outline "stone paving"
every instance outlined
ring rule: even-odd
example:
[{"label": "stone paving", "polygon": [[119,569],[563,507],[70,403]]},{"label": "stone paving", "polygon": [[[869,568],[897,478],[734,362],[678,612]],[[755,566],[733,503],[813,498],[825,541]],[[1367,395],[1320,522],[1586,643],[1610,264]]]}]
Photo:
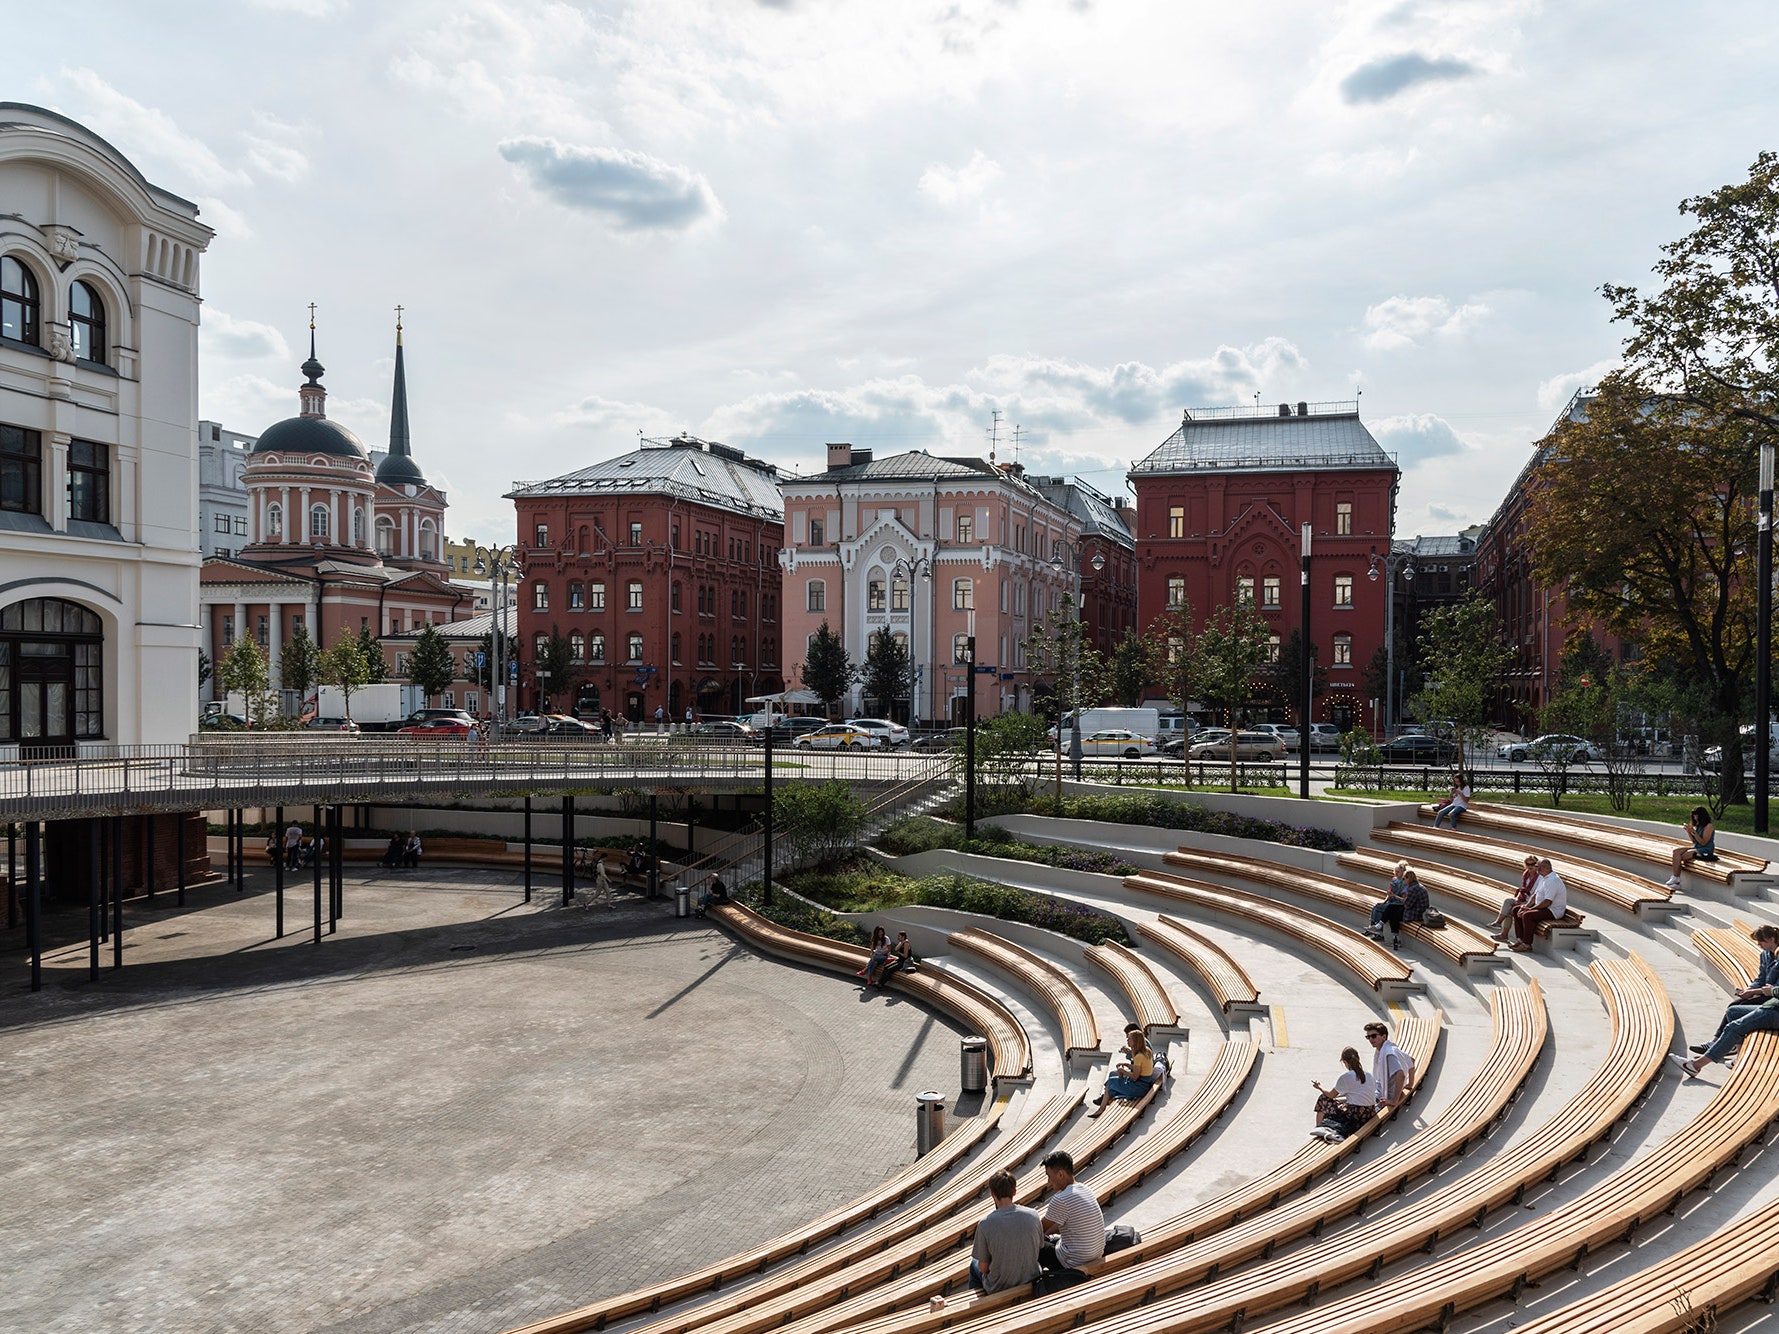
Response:
[{"label": "stone paving", "polygon": [[[0,1010],[0,1114],[8,1130],[0,1215],[1,1331],[495,1331],[688,1269],[779,1233],[863,1191],[912,1159],[915,1092],[957,1089],[955,1031],[910,1003],[862,995],[845,981],[760,958],[698,921],[676,921],[661,904],[626,899],[614,910],[559,909],[542,881],[534,905],[520,903],[516,877],[489,871],[366,872],[352,867],[340,932],[314,947],[304,931],[273,943],[270,875],[256,871],[241,898],[219,885],[192,891],[189,909],[128,907],[124,970],[87,982],[84,938],[50,952],[41,995],[25,992],[21,932],[10,933]],[[52,915],[49,936],[64,943],[85,927],[84,910]],[[306,924],[308,885],[291,891],[286,922]]]}]

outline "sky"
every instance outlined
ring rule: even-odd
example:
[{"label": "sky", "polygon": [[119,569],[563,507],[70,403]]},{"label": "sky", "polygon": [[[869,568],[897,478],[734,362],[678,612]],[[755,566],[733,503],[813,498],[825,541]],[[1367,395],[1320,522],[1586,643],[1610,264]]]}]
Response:
[{"label": "sky", "polygon": [[1020,462],[1121,493],[1127,471],[1197,406],[1350,399],[1403,469],[1397,535],[1448,533],[1487,519],[1570,393],[1611,369],[1622,340],[1597,289],[1605,282],[1645,283],[1662,245],[1686,231],[1679,201],[1744,176],[1759,150],[1779,146],[1779,17],[1768,0],[1445,0],[1163,0],[153,0],[89,0],[76,43],[58,10],[38,5],[9,18],[6,98],[73,116],[115,144],[155,183],[195,201],[217,234],[202,264],[201,415],[251,435],[293,413],[313,301],[331,411],[373,448],[386,442],[396,304],[402,305],[415,456],[451,497],[450,534],[512,541],[510,490],[687,429],[799,472],[820,471],[826,442],[984,456],[998,410],[1001,458]]}]

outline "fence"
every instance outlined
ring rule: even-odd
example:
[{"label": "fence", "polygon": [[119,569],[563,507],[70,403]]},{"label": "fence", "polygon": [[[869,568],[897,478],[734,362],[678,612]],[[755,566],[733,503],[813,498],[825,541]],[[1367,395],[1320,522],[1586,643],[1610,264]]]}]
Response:
[{"label": "fence", "polygon": [[[1570,769],[1560,774],[1517,768],[1507,771],[1483,769],[1466,772],[1473,793],[1504,792],[1530,792],[1609,795],[1615,790],[1624,794],[1663,797],[1710,797],[1716,788],[1716,775],[1653,773],[1638,770],[1617,777],[1596,771]],[[1336,767],[1333,788],[1352,791],[1400,790],[1442,791],[1450,786],[1451,770],[1424,766],[1418,770],[1387,766],[1341,766]]]}]

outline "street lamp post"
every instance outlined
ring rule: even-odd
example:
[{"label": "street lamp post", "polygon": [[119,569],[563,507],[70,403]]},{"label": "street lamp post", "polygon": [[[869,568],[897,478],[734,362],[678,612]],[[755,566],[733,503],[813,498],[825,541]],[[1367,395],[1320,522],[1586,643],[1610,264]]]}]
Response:
[{"label": "street lamp post", "polygon": [[508,580],[517,567],[519,554],[516,546],[483,547],[478,545],[475,549],[474,572],[489,575],[494,593],[494,611],[492,641],[494,656],[492,679],[494,683],[494,716],[497,727],[504,725],[508,671],[506,666],[507,644],[505,611],[508,599]]},{"label": "street lamp post", "polygon": [[[1084,610],[1084,597],[1078,596],[1075,608],[1077,628],[1072,637],[1071,679],[1075,681],[1075,704],[1070,734],[1070,755],[1075,781],[1080,782],[1083,754],[1080,724],[1079,680],[1081,624]],[[1063,538],[1059,543],[1051,563],[1059,569],[1066,569],[1065,551],[1072,555],[1078,595],[1081,591],[1080,569],[1082,545]],[[1106,563],[1103,553],[1096,552],[1090,562],[1096,573],[1104,570]]]},{"label": "street lamp post", "polygon": [[1395,576],[1399,569],[1404,580],[1411,582],[1415,576],[1412,552],[1389,553],[1381,561],[1374,547],[1371,552],[1368,579],[1375,583],[1378,579],[1381,568],[1388,581],[1386,635],[1386,684],[1384,716],[1384,740],[1390,740],[1394,730],[1394,699],[1397,683],[1394,662],[1394,610]]},{"label": "street lamp post", "polygon": [[1311,650],[1311,604],[1310,571],[1312,536],[1312,526],[1307,521],[1301,525],[1300,560],[1301,660],[1300,787],[1300,798],[1306,800],[1310,797],[1309,786],[1310,725],[1313,700],[1313,662]]},{"label": "street lamp post", "polygon": [[976,696],[976,643],[972,610],[970,617],[970,631],[966,638],[964,653],[964,663],[966,670],[966,708],[965,731],[966,797],[965,806],[966,840],[974,840],[976,770],[974,763],[975,752]]},{"label": "street lamp post", "polygon": [[1772,716],[1771,641],[1775,444],[1769,439],[1761,444],[1759,459],[1759,521],[1757,555],[1757,593],[1756,722],[1754,781],[1754,834],[1761,835],[1768,833],[1770,761]]},{"label": "street lamp post", "polygon": [[[922,581],[929,586],[929,598],[935,596],[931,590],[933,567],[931,558],[922,556],[911,559],[898,556],[892,568],[891,579],[906,568],[910,585],[909,632],[911,664],[916,672],[916,680],[910,682],[910,725],[918,728],[920,715],[918,692],[918,681],[926,675],[921,669],[915,630],[919,618],[914,595],[914,577],[918,574]],[[929,654],[935,654],[935,646],[929,645]]]}]

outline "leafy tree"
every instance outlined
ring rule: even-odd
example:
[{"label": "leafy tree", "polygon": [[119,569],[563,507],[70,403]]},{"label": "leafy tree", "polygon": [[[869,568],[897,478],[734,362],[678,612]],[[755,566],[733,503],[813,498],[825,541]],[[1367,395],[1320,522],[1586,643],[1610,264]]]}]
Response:
[{"label": "leafy tree", "polygon": [[213,673],[213,664],[206,652],[200,650],[198,654],[198,675],[197,679],[200,689],[211,677]]},{"label": "leafy tree", "polygon": [[862,801],[847,782],[836,779],[826,783],[794,782],[776,791],[773,802],[774,835],[790,842],[798,865],[831,863],[854,850],[868,815]]},{"label": "leafy tree", "polygon": [[810,641],[806,659],[800,670],[802,683],[822,700],[828,716],[832,717],[835,704],[842,699],[858,675],[858,670],[847,653],[843,640],[824,620]]},{"label": "leafy tree", "polygon": [[1448,721],[1454,724],[1460,774],[1464,769],[1465,756],[1482,740],[1490,704],[1513,653],[1500,637],[1493,603],[1475,594],[1459,602],[1427,610],[1421,618],[1420,646],[1427,682],[1409,704],[1415,716],[1425,721]]},{"label": "leafy tree", "polygon": [[427,625],[420,631],[413,650],[408,657],[409,680],[420,689],[426,701],[450,688],[456,676],[456,666],[454,657],[444,638],[433,625]]},{"label": "leafy tree", "polygon": [[547,701],[551,697],[573,700],[578,696],[578,685],[585,675],[585,665],[574,662],[569,641],[553,622],[549,635],[535,647],[532,657],[532,669],[538,683],[540,699]]},{"label": "leafy tree", "polygon": [[1092,644],[1072,594],[1064,592],[1055,608],[1036,624],[1027,644],[1027,659],[1033,672],[1050,677],[1057,718],[1056,780],[1059,797],[1065,730],[1063,720],[1068,713],[1096,706],[1105,699],[1109,688],[1105,659]]},{"label": "leafy tree", "polygon": [[241,696],[248,727],[263,728],[279,714],[277,695],[271,689],[269,664],[265,654],[254,637],[249,635],[237,639],[222,660],[220,667],[221,681],[226,691]]},{"label": "leafy tree", "polygon": [[351,698],[353,693],[368,684],[373,684],[370,667],[365,656],[362,638],[348,635],[341,638],[320,656],[320,682],[340,689],[346,720],[351,722]]},{"label": "leafy tree", "polygon": [[1149,680],[1160,684],[1166,699],[1184,711],[1191,707],[1196,686],[1198,641],[1193,624],[1193,611],[1189,604],[1168,608],[1150,622],[1142,635]]},{"label": "leafy tree", "polygon": [[283,688],[294,692],[305,698],[314,691],[321,678],[321,649],[308,634],[305,626],[299,624],[293,628],[290,638],[283,646],[280,653],[280,678]]},{"label": "leafy tree", "polygon": [[1025,806],[1027,772],[1034,756],[1046,746],[1046,727],[1042,718],[1034,715],[1008,711],[982,721],[977,725],[974,750],[979,809],[988,814],[1021,809]]},{"label": "leafy tree", "polygon": [[1145,641],[1131,629],[1114,648],[1108,660],[1107,673],[1107,685],[1110,698],[1120,707],[1138,706],[1152,678],[1150,655]]},{"label": "leafy tree", "polygon": [[[1282,642],[1277,660],[1267,666],[1267,679],[1283,693],[1293,712],[1301,712],[1301,699],[1305,652],[1301,628],[1294,628]],[[1310,655],[1312,699],[1325,693],[1329,673],[1319,663],[1312,643]],[[1309,719],[1299,719],[1300,730],[1306,735]]]},{"label": "leafy tree", "polygon": [[900,700],[912,701],[914,690],[914,669],[908,645],[885,626],[874,632],[868,640],[866,657],[860,673],[865,698],[876,702],[887,717],[894,702]]},{"label": "leafy tree", "polygon": [[366,684],[378,684],[387,681],[391,670],[380,643],[367,624],[361,627],[357,639],[366,674]]},{"label": "leafy tree", "polygon": [[[1267,660],[1270,650],[1270,628],[1254,609],[1243,601],[1220,606],[1211,614],[1197,639],[1193,654],[1198,692],[1208,706],[1224,711],[1232,732],[1239,729],[1240,719],[1251,698],[1258,671]],[[1230,746],[1230,784],[1233,792],[1238,784],[1234,745]]]}]

